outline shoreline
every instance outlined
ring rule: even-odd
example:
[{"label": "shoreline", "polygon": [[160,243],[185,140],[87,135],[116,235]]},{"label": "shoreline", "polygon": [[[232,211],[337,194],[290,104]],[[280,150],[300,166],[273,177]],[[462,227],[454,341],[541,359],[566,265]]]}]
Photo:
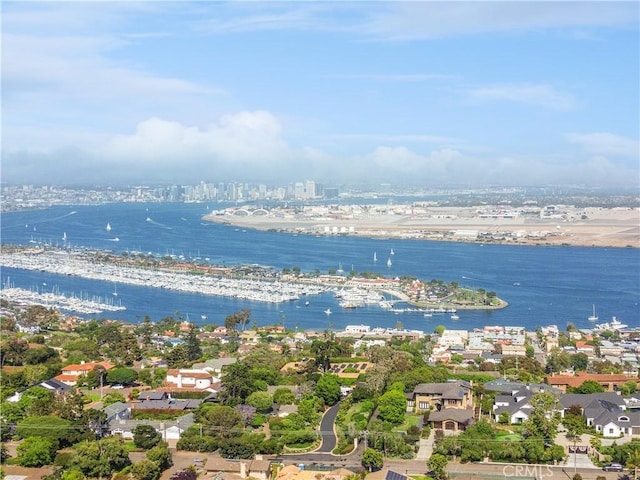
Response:
[{"label": "shoreline", "polygon": [[640,210],[628,208],[601,208],[567,209],[561,217],[519,216],[478,216],[476,209],[461,207],[432,207],[425,213],[419,215],[403,211],[380,214],[346,214],[278,211],[273,212],[257,209],[259,215],[242,207],[235,207],[203,216],[201,220],[215,223],[219,223],[238,228],[298,235],[331,236],[348,236],[384,239],[405,239],[484,244],[534,246],[602,247],[609,248],[640,248]]}]

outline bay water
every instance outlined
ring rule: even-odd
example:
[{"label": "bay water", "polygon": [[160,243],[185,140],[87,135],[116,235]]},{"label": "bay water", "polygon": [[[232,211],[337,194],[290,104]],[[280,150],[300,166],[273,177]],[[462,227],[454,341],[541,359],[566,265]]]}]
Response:
[{"label": "bay water", "polygon": [[[375,327],[401,327],[431,332],[438,325],[459,329],[470,329],[487,325],[517,325],[532,330],[541,325],[555,324],[564,329],[569,322],[581,328],[594,327],[587,319],[595,304],[601,324],[614,316],[631,327],[640,327],[640,249],[554,246],[520,246],[391,239],[375,239],[350,236],[322,236],[258,231],[202,221],[203,216],[225,205],[198,203],[165,203],[159,204],[119,203],[99,205],[57,206],[44,209],[2,213],[0,232],[2,243],[24,245],[44,244],[125,252],[140,252],[159,256],[172,255],[217,265],[259,264],[279,269],[299,267],[303,272],[337,270],[373,271],[389,276],[413,275],[424,280],[439,279],[475,289],[494,291],[510,304],[507,308],[493,311],[458,311],[459,320],[452,320],[448,314],[426,317],[420,312],[392,312],[373,305],[356,309],[342,309],[332,294],[310,297],[288,303],[270,304],[156,289],[11,268],[3,268],[1,274],[2,285],[57,292],[68,295],[110,298],[117,287],[117,299],[127,310],[94,315],[90,318],[108,318],[137,322],[148,314],[154,322],[168,315],[180,316],[195,323],[223,324],[226,316],[245,307],[251,310],[251,322],[259,325],[282,324],[291,329],[341,329],[350,324],[363,324]],[[386,266],[390,256],[393,265]],[[329,307],[331,315],[324,314]]]}]

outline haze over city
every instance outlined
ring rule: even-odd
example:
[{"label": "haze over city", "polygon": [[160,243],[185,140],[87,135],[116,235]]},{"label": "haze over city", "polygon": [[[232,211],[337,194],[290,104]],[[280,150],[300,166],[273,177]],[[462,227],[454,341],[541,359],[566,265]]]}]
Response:
[{"label": "haze over city", "polygon": [[2,183],[119,184],[130,182],[199,182],[202,178],[283,183],[313,177],[321,182],[388,182],[433,185],[529,185],[562,184],[632,188],[639,185],[638,2],[259,2],[148,2],[2,2]]}]

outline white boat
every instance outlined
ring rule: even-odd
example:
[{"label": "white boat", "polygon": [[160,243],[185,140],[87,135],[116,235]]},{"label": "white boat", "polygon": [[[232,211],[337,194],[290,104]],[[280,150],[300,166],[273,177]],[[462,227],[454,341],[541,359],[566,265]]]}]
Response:
[{"label": "white boat", "polygon": [[374,262],[377,262],[377,254],[378,253],[374,252],[373,259]]},{"label": "white boat", "polygon": [[330,308],[326,308],[328,309],[324,310],[324,313],[327,315],[331,315],[332,313],[331,309]]},{"label": "white boat", "polygon": [[208,318],[207,315],[203,314],[202,316],[201,314],[201,319],[204,320],[206,320]]},{"label": "white boat", "polygon": [[118,296],[117,288],[117,284],[114,284],[114,291],[112,293],[113,296]]},{"label": "white boat", "polygon": [[612,331],[621,330],[628,327],[628,325],[624,324],[618,320],[614,315],[611,321],[602,324],[598,324],[594,330],[601,331],[609,330]]},{"label": "white boat", "polygon": [[593,306],[593,311],[592,315],[588,317],[588,320],[593,322],[598,320],[598,316],[597,316],[595,308],[595,303]]},{"label": "white boat", "polygon": [[450,320],[458,320],[460,318],[456,313],[452,313],[454,314],[451,314],[450,318],[452,319]]},{"label": "white boat", "polygon": [[390,267],[392,266],[392,262],[390,256],[387,261],[387,266]]},{"label": "white boat", "polygon": [[66,241],[67,239],[67,235],[65,231],[63,234],[62,240],[63,238],[63,241]]},{"label": "white boat", "polygon": [[391,248],[390,253],[390,255],[395,255],[395,253],[393,249],[394,248]]},{"label": "white boat", "polygon": [[151,222],[152,220],[148,215],[146,219],[147,222]]},{"label": "white boat", "polygon": [[431,317],[434,315],[430,312],[426,312],[425,314],[424,312],[424,317]]},{"label": "white boat", "polygon": [[106,227],[106,231],[111,231],[112,227],[111,228],[110,223],[107,223]]}]

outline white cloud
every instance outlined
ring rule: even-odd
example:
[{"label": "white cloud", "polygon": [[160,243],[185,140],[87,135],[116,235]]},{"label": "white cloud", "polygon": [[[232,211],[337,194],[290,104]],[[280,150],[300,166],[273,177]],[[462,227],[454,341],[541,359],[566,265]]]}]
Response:
[{"label": "white cloud", "polygon": [[138,124],[135,133],[128,135],[119,135],[112,139],[104,149],[104,157],[124,162],[132,161],[141,163],[164,164],[168,167],[177,164],[185,170],[196,167],[206,167],[228,170],[240,164],[253,168],[262,168],[267,164],[274,166],[290,158],[289,148],[281,136],[281,128],[277,118],[265,111],[239,113],[222,117],[219,122],[203,128],[182,125],[178,122],[164,120],[159,118],[152,118]]},{"label": "white cloud", "polygon": [[473,101],[483,102],[496,101],[503,101],[560,110],[570,110],[574,108],[576,104],[572,96],[568,94],[559,92],[553,87],[549,85],[529,84],[509,84],[474,88],[470,89],[465,92]]},{"label": "white cloud", "polygon": [[580,145],[588,152],[594,154],[601,155],[624,156],[638,159],[640,155],[640,145],[637,139],[632,139],[609,133],[603,132],[597,133],[582,134],[572,133],[566,135],[567,140],[571,143]]},{"label": "white cloud", "polygon": [[637,23],[638,15],[638,5],[634,2],[544,2],[526,1],[428,2],[387,2],[376,4],[381,8],[373,8],[369,17],[360,28],[361,32],[374,38],[398,41],[472,35],[489,32],[507,32],[548,28],[556,28],[625,25]]}]

